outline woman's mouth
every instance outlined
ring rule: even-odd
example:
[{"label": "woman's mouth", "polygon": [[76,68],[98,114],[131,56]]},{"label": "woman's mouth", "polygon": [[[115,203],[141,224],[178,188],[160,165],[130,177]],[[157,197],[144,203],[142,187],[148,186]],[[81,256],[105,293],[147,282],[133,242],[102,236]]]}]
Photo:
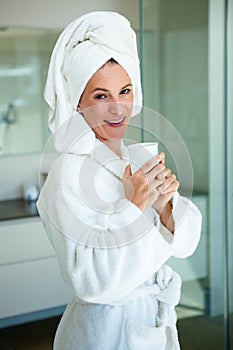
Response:
[{"label": "woman's mouth", "polygon": [[122,118],[115,120],[117,119],[111,120],[104,120],[104,123],[108,124],[111,127],[119,127],[123,125],[125,121],[126,117],[122,117]]}]

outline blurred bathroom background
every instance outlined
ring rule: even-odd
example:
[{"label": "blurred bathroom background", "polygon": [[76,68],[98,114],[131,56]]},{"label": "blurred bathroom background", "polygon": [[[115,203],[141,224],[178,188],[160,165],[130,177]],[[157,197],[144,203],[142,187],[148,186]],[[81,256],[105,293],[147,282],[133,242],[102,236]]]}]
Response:
[{"label": "blurred bathroom background", "polygon": [[[70,1],[70,6],[64,0],[58,3],[53,0],[46,2],[26,1],[0,0],[0,241],[0,279],[0,329],[4,342],[12,343],[12,349],[31,349],[23,345],[21,337],[21,347],[14,343],[13,334],[17,334],[17,328],[38,322],[56,322],[72,294],[61,280],[54,255],[36,213],[28,211],[22,215],[13,211],[23,212],[23,188],[28,185],[39,187],[39,171],[41,154],[49,137],[49,131],[47,126],[48,108],[43,99],[43,92],[50,56],[54,45],[62,29],[75,17],[92,10],[109,10],[118,11],[128,17],[136,31],[139,47],[144,95],[144,106],[150,111],[141,116],[139,123],[143,130],[137,137],[140,141],[151,141],[156,133],[156,126],[151,110],[164,116],[176,129],[184,141],[192,161],[194,178],[192,198],[203,214],[202,239],[194,256],[184,260],[172,258],[168,263],[181,274],[183,282],[181,301],[177,308],[179,333],[183,350],[233,349],[233,255],[233,137],[233,0],[117,0],[93,2]],[[51,344],[41,345],[40,349],[51,349]],[[38,285],[46,285],[41,293],[36,289]],[[33,281],[35,275],[40,279],[37,286]],[[54,301],[54,287],[59,293]],[[19,287],[18,281],[28,281]]]},{"label": "blurred bathroom background", "polygon": [[14,28],[12,27],[4,28],[0,29],[0,89],[1,93],[0,98],[0,133],[1,137],[0,152],[1,155],[11,155],[36,152],[40,152],[43,148],[48,137],[47,124],[46,126],[47,109],[43,99],[43,92],[49,59],[49,55],[57,37],[58,33],[52,30]]}]

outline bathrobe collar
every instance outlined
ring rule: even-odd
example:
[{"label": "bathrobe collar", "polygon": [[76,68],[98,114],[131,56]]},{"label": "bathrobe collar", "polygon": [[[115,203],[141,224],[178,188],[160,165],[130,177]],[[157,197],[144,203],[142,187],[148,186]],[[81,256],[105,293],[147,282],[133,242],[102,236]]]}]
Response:
[{"label": "bathrobe collar", "polygon": [[53,135],[54,145],[56,150],[60,153],[73,154],[81,156],[87,156],[94,160],[116,176],[121,179],[124,173],[126,167],[129,162],[129,156],[127,148],[122,141],[121,147],[121,151],[122,157],[117,156],[105,143],[97,139],[93,131],[87,123],[81,114],[76,111],[73,111],[72,117],[59,128],[57,130]]},{"label": "bathrobe collar", "polygon": [[94,159],[101,165],[117,177],[121,179],[123,176],[125,169],[125,168],[129,162],[129,159],[128,150],[122,141],[121,148],[121,152],[122,156],[121,158],[108,147],[105,143],[100,141],[96,138],[95,147],[91,153],[91,157]]}]

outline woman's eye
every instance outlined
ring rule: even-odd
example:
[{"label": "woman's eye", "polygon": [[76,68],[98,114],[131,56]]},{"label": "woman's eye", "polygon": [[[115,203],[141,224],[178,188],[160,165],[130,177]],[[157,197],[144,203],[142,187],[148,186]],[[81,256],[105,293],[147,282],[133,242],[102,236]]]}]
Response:
[{"label": "woman's eye", "polygon": [[127,94],[131,91],[128,87],[127,89],[123,89],[121,92],[121,94]]},{"label": "woman's eye", "polygon": [[106,96],[103,94],[97,94],[99,95],[95,96],[96,99],[101,100],[105,98]]}]

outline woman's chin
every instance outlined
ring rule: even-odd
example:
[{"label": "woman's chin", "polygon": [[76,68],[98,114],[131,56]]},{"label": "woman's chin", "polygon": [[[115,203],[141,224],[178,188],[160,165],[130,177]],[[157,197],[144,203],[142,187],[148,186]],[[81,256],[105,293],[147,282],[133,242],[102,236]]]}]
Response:
[{"label": "woman's chin", "polygon": [[101,141],[115,141],[123,138],[125,134],[127,127],[127,125],[124,125],[120,127],[109,127],[105,128],[105,132],[103,133],[99,133],[98,134],[97,129],[95,133],[97,138]]}]

